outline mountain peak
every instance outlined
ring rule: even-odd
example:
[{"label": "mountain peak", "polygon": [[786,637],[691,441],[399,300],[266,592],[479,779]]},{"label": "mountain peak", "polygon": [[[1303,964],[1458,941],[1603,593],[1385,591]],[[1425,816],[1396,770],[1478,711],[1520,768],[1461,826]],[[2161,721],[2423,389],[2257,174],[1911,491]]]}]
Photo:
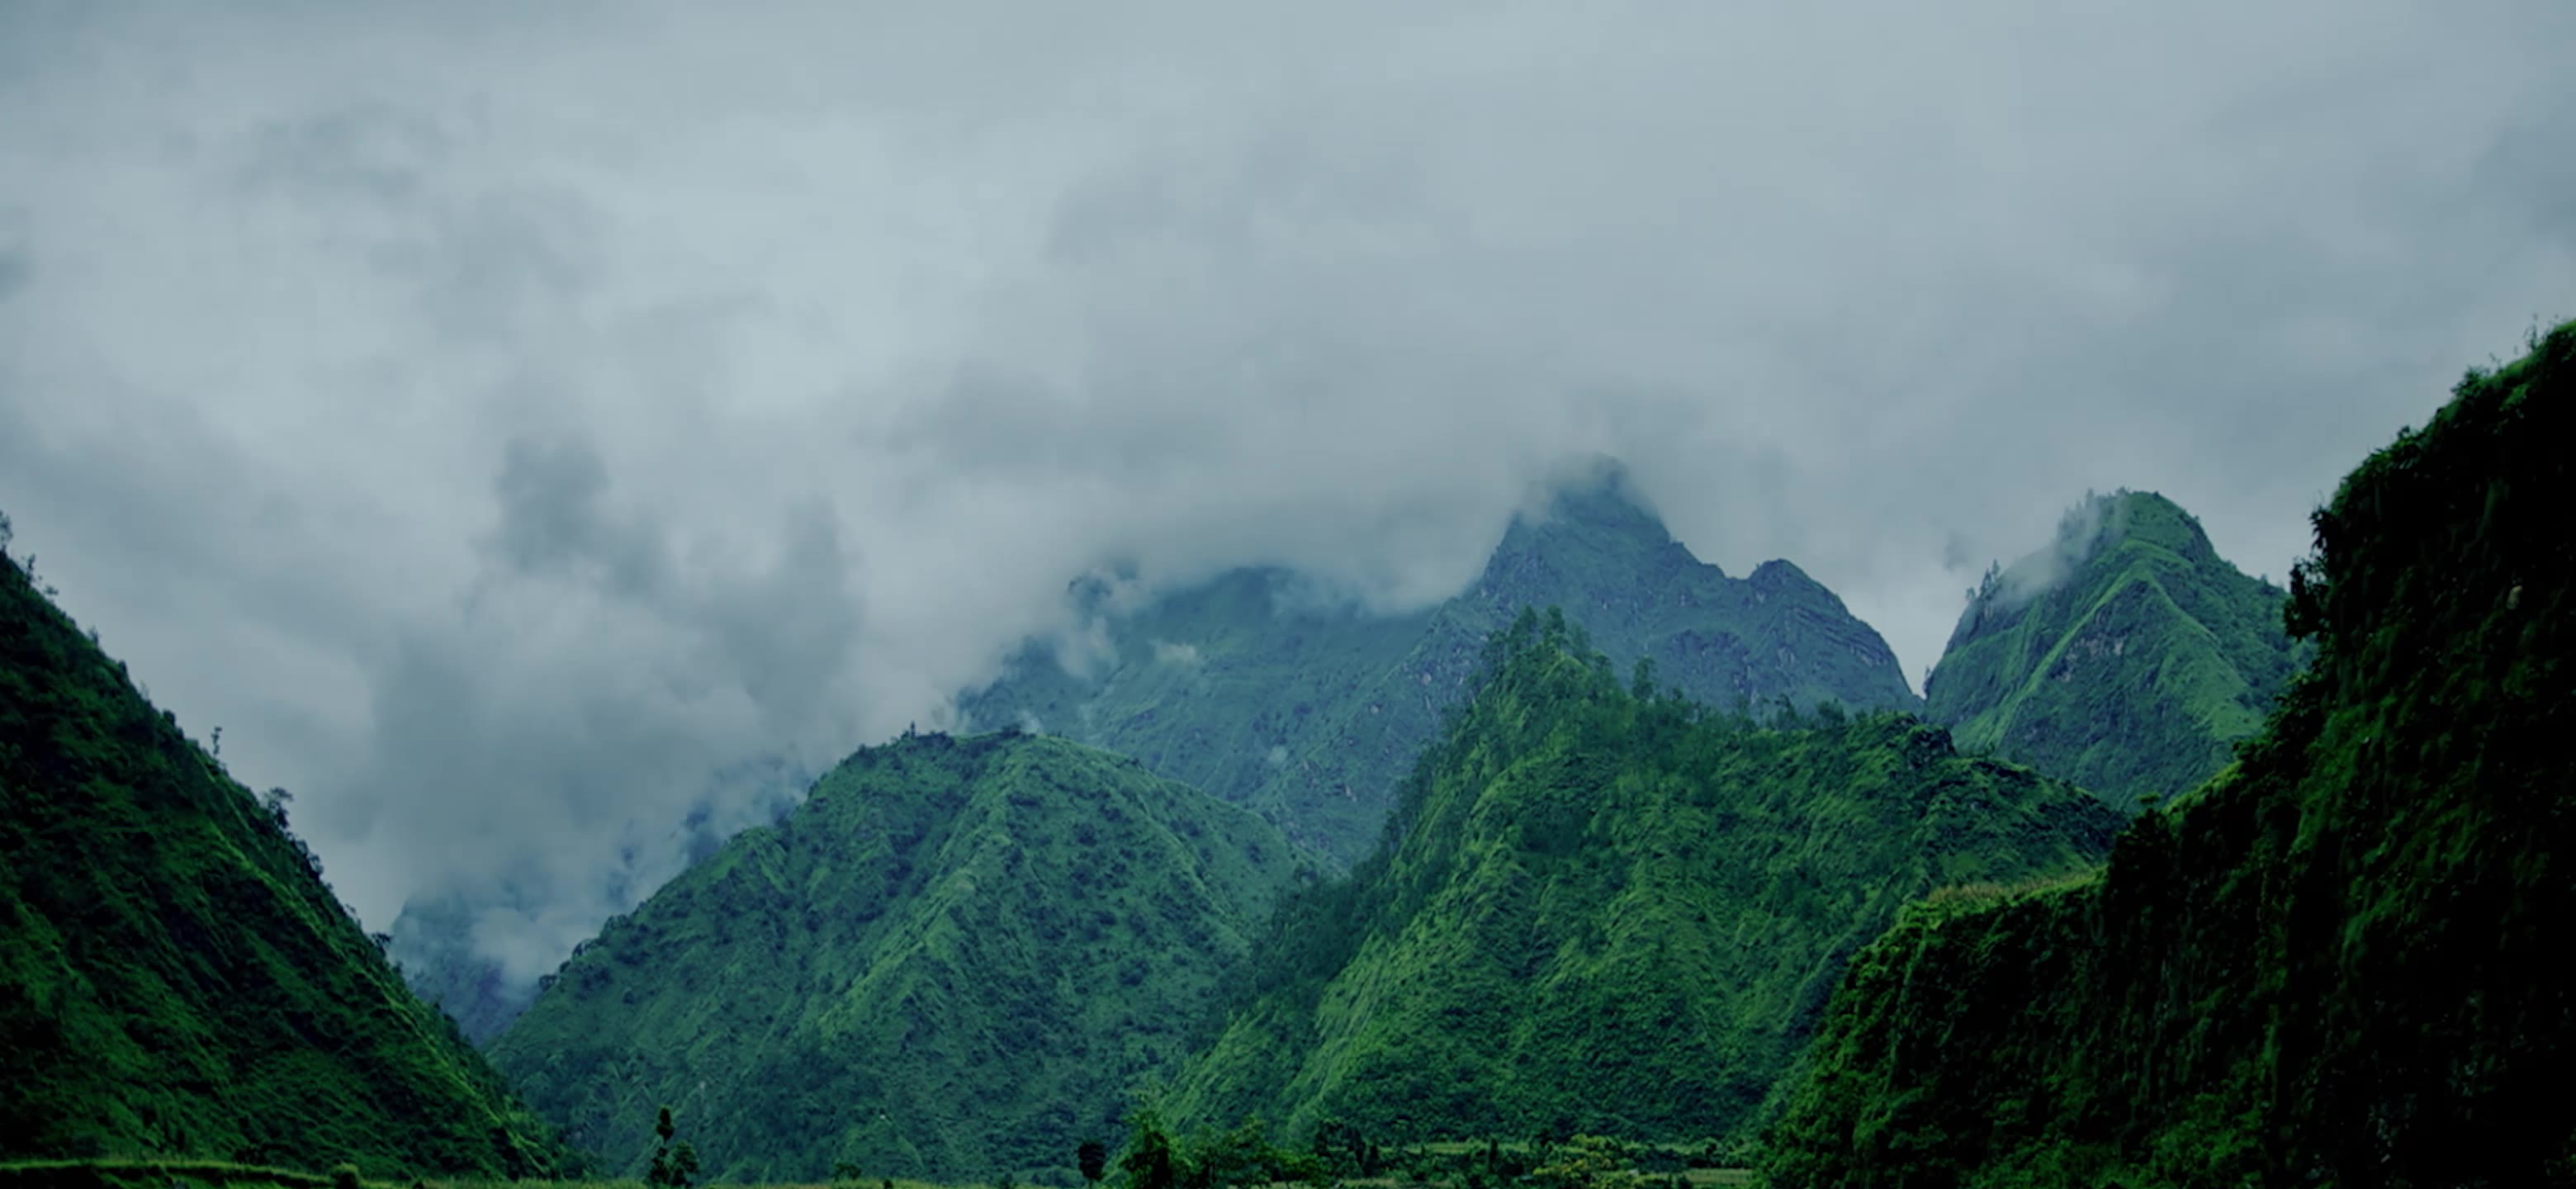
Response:
[{"label": "mountain peak", "polygon": [[1956,729],[1962,740],[2077,783],[2121,806],[2145,794],[2169,795],[2193,786],[2226,763],[2232,741],[2253,732],[2300,657],[2281,628],[2280,591],[2244,574],[2216,554],[2196,518],[2159,493],[2126,491],[2089,495],[2065,513],[2050,544],[1988,574],[1969,602],[1925,690],[1930,715]]},{"label": "mountain peak", "polygon": [[1574,530],[1629,538],[1653,548],[1673,543],[1659,513],[1638,490],[1626,465],[1613,458],[1597,456],[1542,488],[1534,509],[1525,509],[1516,520],[1515,528]]}]

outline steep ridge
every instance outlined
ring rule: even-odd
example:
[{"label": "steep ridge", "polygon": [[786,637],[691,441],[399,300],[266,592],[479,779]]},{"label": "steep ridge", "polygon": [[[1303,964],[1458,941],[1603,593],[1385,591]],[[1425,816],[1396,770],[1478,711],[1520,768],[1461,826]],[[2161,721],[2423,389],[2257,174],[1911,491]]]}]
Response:
[{"label": "steep ridge", "polygon": [[314,1169],[351,1159],[376,1176],[412,1171],[517,1177],[555,1168],[562,1151],[440,1015],[417,1000],[323,882],[311,853],[287,830],[284,798],[256,799],[146,701],[123,669],[44,597],[16,562],[0,555],[0,1087],[0,1159],[160,1153]]},{"label": "steep ridge", "polygon": [[2085,885],[1918,910],[1852,965],[1814,1050],[1815,1075],[1776,1134],[1773,1184],[1787,1186],[2174,1184],[2533,1186],[2576,1184],[2576,1104],[2562,1084],[2576,1045],[2576,986],[2560,972],[2576,930],[2576,888],[2563,863],[2576,834],[2566,727],[2576,706],[2570,597],[2576,554],[2562,511],[2576,504],[2576,323],[2494,373],[2472,372],[2432,421],[2365,460],[2315,516],[2316,554],[2294,571],[2287,623],[2319,651],[2238,763],[2168,812],[2142,816],[2121,839],[2102,878]]},{"label": "steep ridge", "polygon": [[582,947],[489,1051],[533,1105],[616,1170],[640,1171],[651,1149],[656,1107],[673,1106],[714,1180],[820,1180],[845,1161],[876,1174],[963,1178],[1057,1170],[1087,1134],[1107,1134],[1134,1083],[1167,1071],[1221,971],[1244,952],[1246,934],[1299,867],[1291,845],[1254,815],[1147,773],[1133,761],[1053,738],[1003,733],[960,739],[933,733],[858,752],[825,777],[784,824],[745,831]]},{"label": "steep ridge", "polygon": [[1016,723],[1136,756],[1152,770],[1261,812],[1297,842],[1346,865],[1374,847],[1403,775],[1438,731],[1442,712],[1466,694],[1483,640],[1528,607],[1561,606],[1619,666],[1651,657],[1661,678],[1711,706],[1840,703],[1858,710],[1919,706],[1885,642],[1826,589],[1786,562],[1769,562],[1742,580],[1698,561],[1634,500],[1618,467],[1606,464],[1586,480],[1559,491],[1546,515],[1515,520],[1476,583],[1441,606],[1387,617],[1317,600],[1300,577],[1277,569],[1237,571],[1100,623],[1115,654],[1071,667],[1045,648],[1025,651],[1009,677],[960,701],[969,721],[987,727]]},{"label": "steep ridge", "polygon": [[2143,796],[2170,797],[2195,787],[2229,762],[2233,742],[2254,732],[2305,654],[2280,627],[2284,591],[2242,573],[2217,555],[2195,518],[2158,494],[2125,491],[2088,499],[2067,513],[2052,544],[1986,576],[1926,684],[1926,716],[1950,727],[1961,746],[2008,758],[2085,787],[2124,809],[2135,811]]},{"label": "steep ridge", "polygon": [[1347,878],[1293,896],[1277,917],[1223,1030],[1174,1085],[1172,1104],[1181,1117],[1222,1126],[1253,1112],[1295,1134],[1331,1118],[1387,1141],[1585,1131],[1648,1139],[1701,1138],[1747,1125],[1789,1068],[1846,956],[1886,925],[1901,902],[1939,884],[2079,872],[2105,850],[2120,818],[2090,795],[2007,764],[1957,756],[1944,733],[1897,712],[1850,717],[1835,709],[1792,729],[1764,729],[1661,692],[1624,686],[1576,628],[1555,613],[1523,616],[1482,651],[1484,685],[1415,768],[1387,844]]}]

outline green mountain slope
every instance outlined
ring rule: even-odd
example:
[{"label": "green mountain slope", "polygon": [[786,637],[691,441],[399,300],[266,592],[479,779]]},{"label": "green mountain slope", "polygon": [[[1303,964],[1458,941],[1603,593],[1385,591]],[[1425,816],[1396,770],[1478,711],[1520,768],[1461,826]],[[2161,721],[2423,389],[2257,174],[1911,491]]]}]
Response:
[{"label": "green mountain slope", "polygon": [[376,1175],[407,1171],[519,1176],[551,1167],[560,1151],[439,1014],[418,1002],[321,880],[311,855],[286,829],[282,803],[265,807],[149,705],[123,671],[39,592],[15,562],[0,558],[0,1087],[0,1157],[161,1153],[313,1168],[352,1159]]},{"label": "green mountain slope", "polygon": [[2289,624],[2318,642],[2316,659],[2236,765],[2180,804],[2132,825],[2097,883],[1916,914],[1853,964],[1816,1046],[1816,1075],[1777,1134],[1774,1184],[1783,1185],[2576,1185],[2576,1104],[2563,1085],[2576,1051],[2576,985],[2561,973],[2576,927],[2576,883],[2564,866],[2576,836],[2567,724],[2576,718],[2576,634],[2570,631],[2576,552],[2563,512],[2576,504],[2576,323],[2494,374],[2472,373],[2433,421],[2364,461],[2315,518],[2317,553],[2294,572]]},{"label": "green mountain slope", "polygon": [[713,1175],[730,1181],[818,1180],[846,1160],[873,1174],[950,1178],[1063,1167],[1086,1134],[1107,1134],[1133,1083],[1167,1070],[1221,971],[1244,953],[1246,933],[1299,866],[1290,844],[1255,816],[1144,772],[1134,761],[1051,738],[1004,733],[961,739],[933,733],[858,752],[828,774],[784,824],[745,831],[582,947],[489,1051],[533,1105],[615,1168],[637,1172],[650,1154],[655,1107],[670,1104]]},{"label": "green mountain slope", "polygon": [[1346,879],[1297,895],[1279,914],[1252,979],[1222,1033],[1175,1084],[1175,1111],[1218,1126],[1255,1112],[1296,1133],[1333,1118],[1390,1140],[1584,1131],[1648,1138],[1697,1138],[1746,1125],[1792,1063],[1845,957],[1888,924],[1900,903],[1939,884],[2079,871],[2106,849],[2119,817],[2089,795],[2006,764],[1958,757],[1943,732],[1892,712],[1847,719],[1837,710],[1800,729],[1763,730],[1664,693],[1641,699],[1560,617],[1524,616],[1485,653],[1488,681],[1413,773],[1390,842]]},{"label": "green mountain slope", "polygon": [[1562,606],[1620,666],[1651,656],[1662,680],[1711,705],[1839,702],[1859,710],[1918,706],[1885,642],[1826,589],[1786,562],[1771,561],[1741,580],[1699,562],[1629,496],[1621,472],[1607,465],[1587,481],[1560,492],[1547,515],[1514,522],[1476,583],[1442,605],[1405,615],[1377,615],[1319,600],[1296,575],[1276,570],[1241,570],[1103,621],[1112,654],[1069,667],[1053,653],[1032,648],[1008,678],[960,700],[969,721],[987,727],[1018,723],[1136,756],[1152,770],[1257,810],[1301,844],[1348,865],[1374,847],[1403,775],[1438,731],[1442,712],[1465,695],[1484,639],[1527,607]]},{"label": "green mountain slope", "polygon": [[1926,685],[1927,717],[1950,727],[1961,746],[2021,762],[2085,788],[2132,811],[2145,795],[2169,797],[2196,786],[2228,763],[2234,741],[2251,735],[2304,657],[2279,626],[2284,591],[2241,573],[2216,554],[2195,518],[2154,493],[2123,492],[2089,499],[2067,514],[2052,545],[1986,576]]}]

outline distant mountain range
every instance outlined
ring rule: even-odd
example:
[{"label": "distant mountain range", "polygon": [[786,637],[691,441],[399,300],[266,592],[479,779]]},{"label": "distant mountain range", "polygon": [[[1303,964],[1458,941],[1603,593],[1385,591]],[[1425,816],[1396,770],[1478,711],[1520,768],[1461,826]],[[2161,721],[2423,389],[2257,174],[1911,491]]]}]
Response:
[{"label": "distant mountain range", "polygon": [[1318,602],[1300,576],[1279,570],[1240,570],[1126,613],[1100,617],[1111,655],[1071,666],[1053,649],[1032,645],[1003,680],[960,700],[971,728],[1022,725],[1138,757],[1151,770],[1251,808],[1339,866],[1355,862],[1374,848],[1402,778],[1437,731],[1442,713],[1466,695],[1483,640],[1525,609],[1561,607],[1619,667],[1650,659],[1657,679],[1713,706],[1809,709],[1827,700],[1858,710],[1918,708],[1892,650],[1831,593],[1788,562],[1772,561],[1739,580],[1695,559],[1632,494],[1623,471],[1608,463],[1557,493],[1542,514],[1516,519],[1475,583],[1441,604],[1401,616]]},{"label": "distant mountain range", "polygon": [[[1054,644],[1030,641],[1002,679],[959,699],[969,731],[1015,728],[1063,736],[1139,759],[1149,770],[1254,810],[1332,867],[1348,866],[1374,847],[1402,776],[1438,730],[1441,714],[1466,694],[1484,638],[1526,608],[1563,606],[1621,666],[1651,657],[1657,678],[1715,706],[1807,709],[1828,700],[1859,710],[1919,708],[1888,645],[1830,592],[1787,562],[1771,561],[1740,580],[1696,560],[1632,494],[1623,470],[1606,462],[1555,494],[1543,513],[1514,521],[1477,581],[1445,603],[1403,614],[1372,614],[1283,569],[1236,570],[1124,613],[1096,615],[1106,656],[1065,658]],[[472,929],[480,913],[516,907],[523,890],[498,887],[413,902],[390,929],[408,978],[422,995],[447,1005],[478,1044],[498,1034],[535,995],[532,979],[512,979],[475,947]],[[1096,584],[1073,592],[1097,607]]]}]

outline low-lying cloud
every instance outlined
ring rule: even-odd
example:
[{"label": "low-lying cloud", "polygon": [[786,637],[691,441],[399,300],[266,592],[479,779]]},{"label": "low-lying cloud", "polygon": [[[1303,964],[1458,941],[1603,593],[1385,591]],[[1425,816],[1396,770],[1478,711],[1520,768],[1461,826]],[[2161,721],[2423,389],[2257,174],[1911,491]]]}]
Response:
[{"label": "low-lying cloud", "polygon": [[1029,636],[1077,628],[1068,583],[1113,571],[1144,592],[1241,564],[1285,565],[1366,606],[1418,606],[1467,581],[1533,483],[1597,453],[1620,457],[1684,542],[1737,573],[1784,555],[1834,588],[1920,671],[1989,558],[2020,556],[2085,489],[2159,489],[2201,516],[2224,554],[2277,575],[2304,543],[2303,513],[2352,464],[2535,318],[2576,313],[2576,232],[2562,131],[2576,126],[2576,11],[2554,0],[2164,5],[1419,5],[317,4],[16,3],[0,21],[0,500],[70,606],[253,785],[286,784],[334,882],[378,928],[408,896],[507,878],[539,890],[521,965],[540,965],[690,841],[762,816],[788,776],[920,723]]}]

